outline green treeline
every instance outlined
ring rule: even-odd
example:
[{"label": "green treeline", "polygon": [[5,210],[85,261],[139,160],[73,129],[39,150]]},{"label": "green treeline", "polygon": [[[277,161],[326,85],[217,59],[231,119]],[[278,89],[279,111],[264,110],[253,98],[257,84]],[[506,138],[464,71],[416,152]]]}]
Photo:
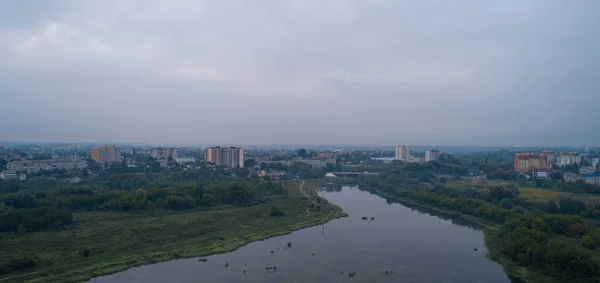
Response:
[{"label": "green treeline", "polygon": [[600,282],[600,268],[591,250],[600,247],[600,231],[590,217],[600,212],[598,205],[589,207],[579,200],[564,198],[556,202],[552,202],[540,210],[523,198],[519,197],[519,191],[514,185],[494,187],[490,187],[486,190],[466,189],[457,189],[446,186],[444,181],[435,177],[435,171],[431,170],[431,165],[415,164],[405,164],[394,162],[386,167],[379,168],[380,175],[376,177],[370,176],[360,176],[359,183],[360,187],[389,197],[409,199],[481,218],[500,224],[501,253],[515,263],[554,278],[562,282]]},{"label": "green treeline", "polygon": [[72,212],[102,210],[127,211],[160,208],[178,210],[196,207],[208,207],[220,204],[230,204],[238,206],[248,206],[258,203],[263,203],[266,196],[286,193],[281,183],[262,180],[256,176],[248,178],[237,178],[215,172],[211,170],[198,170],[189,172],[167,173],[158,173],[120,174],[103,178],[98,178],[98,181],[83,185],[69,185],[46,191],[40,191],[25,193],[16,193],[0,195],[0,232],[32,232],[58,228],[72,223]]}]

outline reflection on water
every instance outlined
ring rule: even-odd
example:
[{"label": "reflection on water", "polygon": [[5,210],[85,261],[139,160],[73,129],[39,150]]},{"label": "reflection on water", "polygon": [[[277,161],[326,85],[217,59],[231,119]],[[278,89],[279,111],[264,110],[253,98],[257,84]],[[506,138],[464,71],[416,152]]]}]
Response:
[{"label": "reflection on water", "polygon": [[[331,202],[342,207],[349,217],[333,220],[326,224],[297,231],[291,234],[249,244],[233,252],[207,257],[207,262],[200,262],[196,259],[185,259],[133,268],[127,271],[94,279],[90,282],[278,282],[511,282],[499,266],[486,258],[482,232],[469,223],[434,212],[394,203],[388,204],[385,199],[354,188],[330,185],[318,192]],[[364,215],[369,220],[361,220]]]},{"label": "reflection on water", "polygon": [[[385,198],[387,204],[400,204],[416,212],[438,217],[439,218],[450,221],[454,224],[460,226],[467,227],[476,230],[482,231],[484,228],[483,226],[475,222],[469,221],[465,219],[461,218],[449,213],[445,213],[438,210],[432,209],[407,202],[399,198]],[[369,191],[365,190],[361,190],[373,195],[376,195]]]}]

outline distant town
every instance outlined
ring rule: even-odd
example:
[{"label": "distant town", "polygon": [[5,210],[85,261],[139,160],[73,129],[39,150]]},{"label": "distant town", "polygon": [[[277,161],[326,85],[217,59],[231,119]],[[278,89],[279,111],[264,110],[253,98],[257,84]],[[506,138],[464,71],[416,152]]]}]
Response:
[{"label": "distant town", "polygon": [[[325,177],[335,177],[353,172],[368,172],[373,162],[389,163],[395,160],[408,163],[448,162],[447,159],[459,159],[465,156],[476,156],[485,158],[479,163],[493,164],[504,163],[504,167],[494,170],[493,174],[508,174],[510,178],[533,179],[557,179],[571,183],[580,182],[600,186],[600,153],[590,148],[559,151],[545,149],[523,152],[512,149],[503,149],[486,152],[443,152],[436,148],[416,151],[412,151],[410,145],[398,145],[393,152],[389,149],[355,150],[350,148],[330,149],[313,149],[309,148],[287,149],[256,149],[246,150],[240,147],[218,146],[202,148],[150,147],[110,145],[103,145],[87,148],[77,145],[45,145],[23,144],[11,146],[0,146],[0,178],[4,181],[27,181],[30,177],[52,176],[53,172],[69,183],[77,183],[101,171],[116,167],[127,168],[125,172],[137,172],[165,170],[178,171],[194,170],[203,167],[212,167],[232,170],[232,174],[257,174],[261,177],[268,176],[273,179],[302,177],[302,173],[292,165],[296,164],[319,170]],[[487,178],[487,170],[470,170],[464,174],[472,177]],[[491,160],[484,155],[496,155],[501,152],[503,160]],[[512,164],[511,168],[507,168],[506,164]]]}]

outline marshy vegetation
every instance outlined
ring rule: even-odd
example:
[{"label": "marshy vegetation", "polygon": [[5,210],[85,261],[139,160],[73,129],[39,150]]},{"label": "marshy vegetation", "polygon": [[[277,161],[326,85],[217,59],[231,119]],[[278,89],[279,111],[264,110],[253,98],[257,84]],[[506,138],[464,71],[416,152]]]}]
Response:
[{"label": "marshy vegetation", "polygon": [[[45,199],[32,202],[12,202],[13,196],[4,196],[1,200],[10,199],[9,204],[30,203],[41,205],[52,200],[60,200],[56,207],[72,215],[72,223],[55,229],[47,229],[43,232],[16,231],[5,235],[0,239],[0,280],[7,279],[2,283],[27,281],[35,278],[39,282],[83,282],[93,277],[125,270],[130,267],[180,258],[194,257],[231,251],[250,242],[288,233],[306,227],[324,223],[332,219],[343,216],[341,209],[327,203],[321,204],[319,209],[312,209],[310,215],[304,210],[312,203],[302,198],[297,183],[291,183],[281,193],[262,193],[263,180],[255,185],[247,180],[243,185],[231,190],[229,186],[219,187],[208,185],[185,183],[186,173],[179,173],[154,182],[173,188],[157,189],[155,192],[179,194],[195,196],[197,206],[184,209],[170,209],[167,201],[164,208],[149,200],[155,189],[141,189],[130,191],[120,190],[97,194],[98,187],[93,190],[83,189],[58,191],[62,194],[59,199],[51,193],[45,194]],[[123,196],[119,201],[124,203],[138,199],[124,196],[146,197],[146,201],[135,201],[144,207],[130,206],[130,210],[100,208],[98,200],[104,194]],[[15,210],[28,208],[16,208],[5,204],[3,209]],[[197,262],[206,262],[207,258],[200,258]],[[232,200],[221,204],[220,199]],[[244,194],[248,189],[252,191],[251,195]],[[214,205],[204,206],[210,200]],[[164,231],[178,231],[170,234]],[[276,211],[276,217],[271,216]]]}]

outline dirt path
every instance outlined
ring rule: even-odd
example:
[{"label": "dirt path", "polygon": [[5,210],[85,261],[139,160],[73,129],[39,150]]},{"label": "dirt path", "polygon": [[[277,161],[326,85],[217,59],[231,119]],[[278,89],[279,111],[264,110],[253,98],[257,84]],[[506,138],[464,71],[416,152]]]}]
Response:
[{"label": "dirt path", "polygon": [[[314,206],[316,206],[317,205],[315,200],[310,197],[309,196],[303,189],[304,184],[305,186],[305,181],[301,181],[301,186],[299,188],[300,192],[309,200],[311,201]],[[306,207],[306,213],[309,214],[310,212],[310,207]]]},{"label": "dirt path", "polygon": [[301,186],[299,188],[300,192],[308,199],[310,200],[310,197],[304,192],[303,187],[305,185],[305,181],[301,181]]}]

